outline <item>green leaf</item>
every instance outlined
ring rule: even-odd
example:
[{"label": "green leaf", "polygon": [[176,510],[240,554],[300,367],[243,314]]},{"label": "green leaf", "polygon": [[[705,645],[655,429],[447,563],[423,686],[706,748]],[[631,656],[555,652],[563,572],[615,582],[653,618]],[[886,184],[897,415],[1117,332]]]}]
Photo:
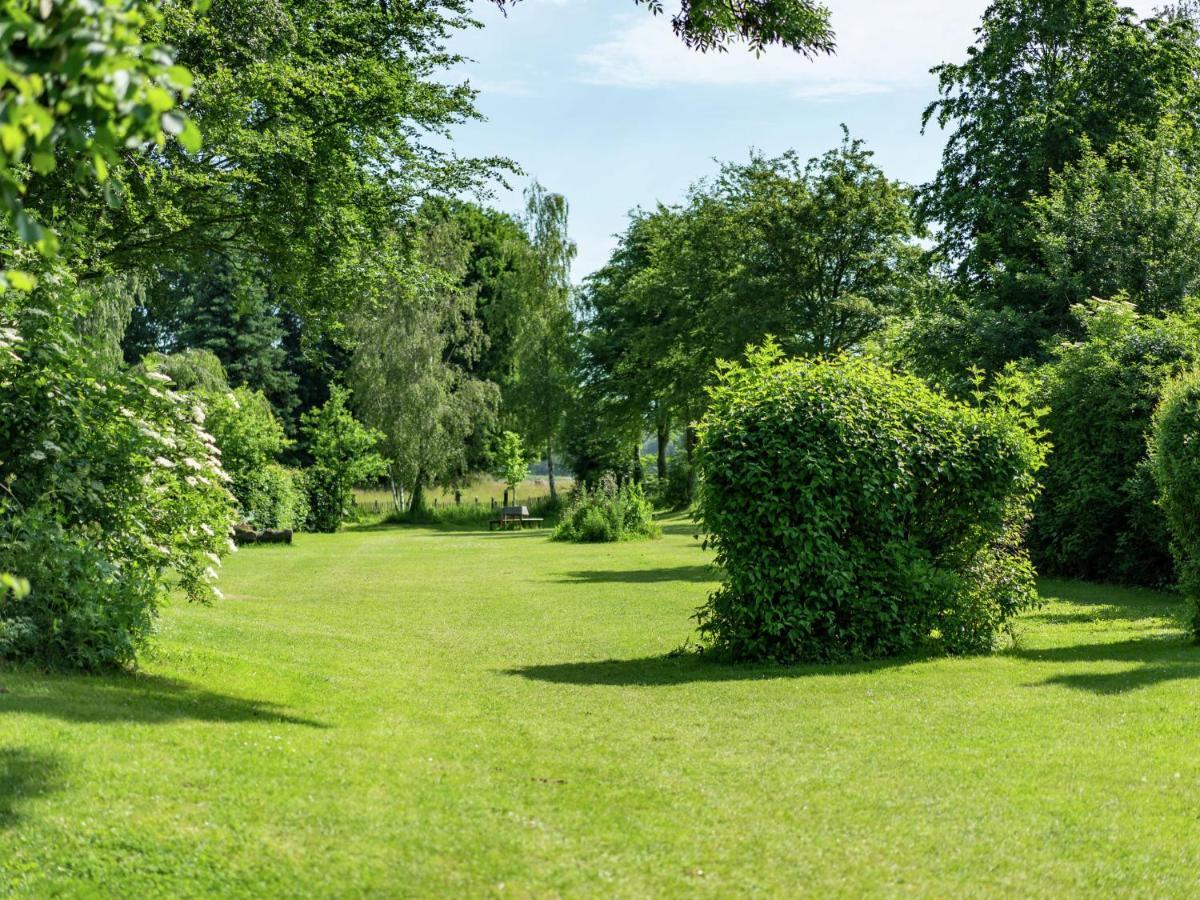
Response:
[{"label": "green leaf", "polygon": [[31,163],[34,170],[37,174],[46,174],[54,170],[56,166],[56,161],[53,154],[45,151],[40,151],[33,154],[31,158]]},{"label": "green leaf", "polygon": [[183,128],[178,136],[178,140],[185,150],[194,153],[200,151],[202,144],[202,136],[200,130],[190,118],[184,120]]},{"label": "green leaf", "polygon": [[10,270],[4,273],[8,282],[14,289],[26,292],[32,291],[36,285],[36,281],[33,276],[23,271],[17,270]]}]

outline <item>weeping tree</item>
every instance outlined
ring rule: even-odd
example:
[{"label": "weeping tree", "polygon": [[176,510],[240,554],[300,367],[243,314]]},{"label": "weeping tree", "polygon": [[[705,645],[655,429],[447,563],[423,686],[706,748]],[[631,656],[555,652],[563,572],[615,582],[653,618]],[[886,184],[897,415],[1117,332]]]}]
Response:
[{"label": "weeping tree", "polygon": [[545,450],[551,498],[557,497],[554,460],[571,400],[575,372],[570,270],[577,248],[568,235],[568,203],[562,195],[551,193],[535,181],[526,193],[525,227],[529,237],[529,264],[521,267],[525,279],[520,294],[519,328],[513,338],[510,362],[503,386],[504,414],[533,447]]},{"label": "weeping tree", "polygon": [[419,514],[423,509],[426,488],[460,484],[469,473],[472,446],[481,442],[494,421],[499,398],[496,386],[471,375],[462,362],[478,354],[481,341],[472,288],[464,287],[468,246],[453,221],[423,222],[417,227],[410,251],[398,251],[395,275],[382,295],[364,304],[352,319],[351,328],[356,347],[349,371],[357,410],[364,421],[382,433],[381,453],[388,459],[396,509],[403,505],[403,485],[409,489],[409,512]]}]

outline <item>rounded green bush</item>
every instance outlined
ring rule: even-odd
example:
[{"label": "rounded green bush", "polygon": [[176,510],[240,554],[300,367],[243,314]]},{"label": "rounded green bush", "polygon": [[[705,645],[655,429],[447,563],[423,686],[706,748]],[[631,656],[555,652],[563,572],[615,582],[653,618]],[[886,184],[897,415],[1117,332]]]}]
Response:
[{"label": "rounded green bush", "polygon": [[724,584],[698,613],[702,633],[715,649],[737,658],[782,662],[850,660],[903,654],[933,639],[948,653],[991,650],[1012,614],[1035,603],[1034,573],[1020,541],[1044,451],[1027,426],[1029,415],[1012,403],[979,409],[951,401],[920,382],[857,358],[781,361],[776,346],[750,352],[748,364],[724,367],[701,426],[697,459],[702,475],[698,508],[724,574]]},{"label": "rounded green bush", "polygon": [[1164,389],[1160,403],[1154,415],[1150,445],[1151,468],[1160,493],[1161,503],[1172,537],[1172,545],[1182,589],[1194,606],[1193,627],[1196,636],[1200,639],[1200,370],[1194,370],[1171,381]]}]

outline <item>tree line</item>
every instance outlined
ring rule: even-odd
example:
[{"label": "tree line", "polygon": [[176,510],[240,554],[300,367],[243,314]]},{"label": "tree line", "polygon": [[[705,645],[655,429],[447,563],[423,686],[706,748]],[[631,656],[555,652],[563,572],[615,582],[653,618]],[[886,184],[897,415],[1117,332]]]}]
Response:
[{"label": "tree line", "polygon": [[[228,408],[272,417],[272,465],[315,468],[338,508],[348,470],[390,479],[398,504],[419,511],[427,491],[489,468],[506,431],[520,435],[529,456],[588,480],[655,478],[661,499],[686,505],[695,491],[695,426],[709,403],[717,364],[772,336],[787,355],[870,355],[961,397],[1000,375],[1020,374],[1044,404],[1054,449],[1030,533],[1036,562],[1067,574],[1161,581],[1168,540],[1146,454],[1146,435],[1162,382],[1200,359],[1196,309],[1200,61],[1195,4],[1177,3],[1142,21],[1112,0],[993,0],[962,63],[943,63],[924,124],[949,135],[939,171],[929,184],[908,186],[888,177],[854,135],[812,161],[791,153],[724,164],[679,202],[634,211],[610,261],[575,288],[566,199],[534,183],[515,216],[467,199],[517,171],[509,160],[462,158],[438,136],[477,116],[474,91],[443,77],[457,62],[447,38],[474,23],[464,0],[415,5],[365,0],[110,0],[5,0],[0,50],[0,200],[10,226],[0,242],[0,563],[7,606],[0,615],[0,655],[77,632],[78,663],[129,659],[133,644],[95,635],[144,635],[169,571],[184,573],[190,595],[207,597],[234,508],[218,443],[199,393],[253,397]],[[806,1],[735,4],[689,0],[673,20],[681,39],[702,51],[742,40],[820,55],[835,48],[826,8]],[[99,589],[67,602],[72,582],[107,585],[117,579],[127,607]],[[360,466],[328,434],[354,423]],[[640,457],[647,436],[658,439],[649,474]],[[43,600],[16,576],[41,575]]]}]

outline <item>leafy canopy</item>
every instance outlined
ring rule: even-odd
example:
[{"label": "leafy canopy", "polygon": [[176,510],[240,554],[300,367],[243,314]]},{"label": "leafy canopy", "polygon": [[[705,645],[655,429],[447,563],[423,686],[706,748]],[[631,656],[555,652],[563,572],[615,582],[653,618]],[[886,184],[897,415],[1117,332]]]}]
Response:
[{"label": "leafy canopy", "polygon": [[[672,25],[675,32],[688,47],[701,51],[724,50],[737,43],[745,43],[758,53],[771,45],[777,45],[809,56],[833,52],[835,45],[829,10],[824,4],[810,0],[681,0],[680,8],[672,17]],[[664,6],[661,0],[634,0],[639,5],[645,5],[655,15],[663,14]],[[519,0],[492,0],[504,10]]]}]

